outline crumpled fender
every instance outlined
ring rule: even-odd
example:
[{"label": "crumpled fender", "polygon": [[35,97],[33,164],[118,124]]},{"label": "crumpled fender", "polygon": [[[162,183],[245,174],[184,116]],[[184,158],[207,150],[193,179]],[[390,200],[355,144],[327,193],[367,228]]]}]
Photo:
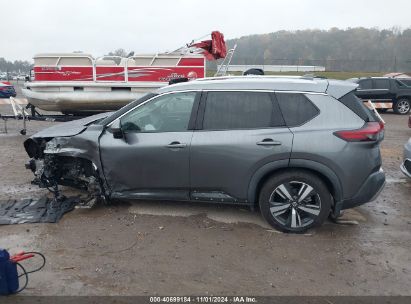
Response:
[{"label": "crumpled fender", "polygon": [[104,187],[107,191],[109,189],[107,185],[100,159],[99,148],[99,139],[105,127],[101,125],[90,125],[86,131],[75,136],[67,137],[56,137],[47,142],[44,152],[45,155],[52,155],[66,157],[82,158],[90,161],[97,171],[101,179],[104,183]]}]

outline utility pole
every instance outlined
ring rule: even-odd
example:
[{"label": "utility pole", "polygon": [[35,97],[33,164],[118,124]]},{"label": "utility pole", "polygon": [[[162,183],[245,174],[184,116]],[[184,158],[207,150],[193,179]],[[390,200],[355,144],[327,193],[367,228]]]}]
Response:
[{"label": "utility pole", "polygon": [[397,72],[397,57],[395,54],[394,61],[394,71],[392,72]]}]

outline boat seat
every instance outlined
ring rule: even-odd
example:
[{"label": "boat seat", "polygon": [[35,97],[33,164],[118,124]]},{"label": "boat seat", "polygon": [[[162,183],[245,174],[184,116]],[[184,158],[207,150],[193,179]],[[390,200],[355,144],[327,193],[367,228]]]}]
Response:
[{"label": "boat seat", "polygon": [[96,61],[96,66],[117,66],[116,62],[113,60],[100,59]]},{"label": "boat seat", "polygon": [[122,58],[119,65],[124,67],[125,66],[127,61],[128,61],[128,65],[129,67],[132,66],[136,66],[136,64],[134,60],[130,58]]}]

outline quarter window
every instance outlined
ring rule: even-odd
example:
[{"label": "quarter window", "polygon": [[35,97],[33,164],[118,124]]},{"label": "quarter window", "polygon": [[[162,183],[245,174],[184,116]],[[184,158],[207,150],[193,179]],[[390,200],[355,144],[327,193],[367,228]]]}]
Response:
[{"label": "quarter window", "polygon": [[274,126],[283,125],[281,115],[278,109],[274,110],[273,102],[269,92],[208,92],[205,109],[203,123],[203,129],[208,130],[244,129],[265,128]]},{"label": "quarter window", "polygon": [[192,110],[196,95],[196,92],[186,92],[182,93],[178,93],[163,95],[156,98],[143,105],[138,107],[127,114],[121,119],[122,128],[124,132],[179,132],[187,130],[191,115]]},{"label": "quarter window", "polygon": [[319,111],[311,102],[306,96],[300,93],[276,93],[277,99],[287,126],[297,126],[301,125],[310,120],[317,115]]}]

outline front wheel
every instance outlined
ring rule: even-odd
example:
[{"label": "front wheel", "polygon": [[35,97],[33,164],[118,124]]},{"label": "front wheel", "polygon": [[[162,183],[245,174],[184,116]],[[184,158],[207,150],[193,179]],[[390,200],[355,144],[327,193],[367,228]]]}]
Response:
[{"label": "front wheel", "polygon": [[411,108],[411,103],[409,99],[405,98],[400,98],[394,103],[393,108],[394,112],[398,114],[405,115],[409,113]]},{"label": "front wheel", "polygon": [[284,232],[292,232],[299,233],[304,232],[310,228],[321,225],[329,215],[331,208],[331,195],[327,187],[321,179],[315,175],[309,172],[301,170],[289,170],[273,176],[264,184],[260,192],[259,201],[260,209],[263,216],[272,227]]}]

